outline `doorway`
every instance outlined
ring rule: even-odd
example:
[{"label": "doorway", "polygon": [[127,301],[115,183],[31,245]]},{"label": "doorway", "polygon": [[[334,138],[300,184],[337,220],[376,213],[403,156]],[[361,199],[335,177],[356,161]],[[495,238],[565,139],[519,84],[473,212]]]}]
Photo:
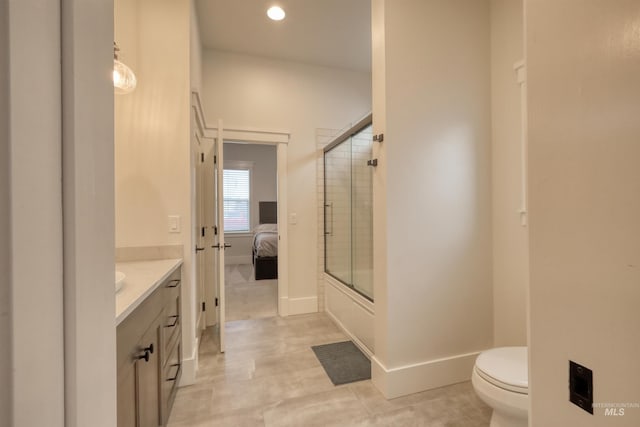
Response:
[{"label": "doorway", "polygon": [[225,317],[227,321],[234,321],[272,317],[278,315],[278,282],[277,278],[278,240],[277,205],[277,146],[272,144],[255,144],[243,142],[225,141],[223,146],[224,154],[223,172],[224,180],[224,222],[225,242],[230,245],[225,251]]},{"label": "doorway", "polygon": [[[197,247],[202,249],[196,259],[196,271],[201,272],[202,280],[198,286],[194,296],[198,321],[197,336],[207,327],[215,327],[221,353],[225,350],[226,297],[225,288],[225,253],[232,257],[232,246],[226,241],[224,221],[224,143],[240,143],[264,146],[275,146],[276,154],[277,185],[276,194],[275,224],[286,224],[287,214],[287,147],[290,133],[242,129],[224,129],[222,120],[218,120],[216,127],[207,124],[198,93],[192,91],[192,107],[193,117],[192,126],[196,165],[200,164],[201,175],[198,175],[198,167],[194,168],[193,178],[198,189],[194,192],[195,230]],[[277,228],[277,253],[276,262],[278,274],[276,287],[277,315],[288,316],[288,239],[287,226]]]}]

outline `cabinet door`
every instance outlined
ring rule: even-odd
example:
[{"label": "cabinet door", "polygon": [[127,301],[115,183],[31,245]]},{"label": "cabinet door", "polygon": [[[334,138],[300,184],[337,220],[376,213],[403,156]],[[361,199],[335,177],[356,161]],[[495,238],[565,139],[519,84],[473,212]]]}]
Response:
[{"label": "cabinet door", "polygon": [[145,359],[138,359],[136,363],[138,415],[139,427],[156,427],[160,425],[159,384],[160,361],[159,354],[159,336],[160,328],[159,319],[157,319],[141,339],[140,344],[141,353],[148,352],[149,356],[148,361]]},{"label": "cabinet door", "polygon": [[136,382],[135,361],[119,366],[117,378],[117,402],[118,408],[117,415],[118,427],[137,427],[136,402]]}]

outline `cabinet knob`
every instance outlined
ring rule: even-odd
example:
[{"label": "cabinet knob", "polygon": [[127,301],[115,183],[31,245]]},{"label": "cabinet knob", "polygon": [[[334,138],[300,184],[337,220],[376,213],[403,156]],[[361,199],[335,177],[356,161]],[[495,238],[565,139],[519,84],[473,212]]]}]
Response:
[{"label": "cabinet knob", "polygon": [[144,353],[136,358],[139,360],[144,359],[146,363],[147,362],[148,362],[150,358],[150,354],[154,354],[154,346],[152,342],[149,346],[141,350]]}]

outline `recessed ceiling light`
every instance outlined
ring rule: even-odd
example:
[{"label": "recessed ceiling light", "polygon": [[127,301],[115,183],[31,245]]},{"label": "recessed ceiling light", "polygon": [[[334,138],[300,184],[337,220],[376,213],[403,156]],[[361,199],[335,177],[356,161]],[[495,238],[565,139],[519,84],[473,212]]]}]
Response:
[{"label": "recessed ceiling light", "polygon": [[277,6],[271,6],[267,11],[267,16],[271,19],[277,21],[283,20],[286,16],[285,12],[281,7]]}]

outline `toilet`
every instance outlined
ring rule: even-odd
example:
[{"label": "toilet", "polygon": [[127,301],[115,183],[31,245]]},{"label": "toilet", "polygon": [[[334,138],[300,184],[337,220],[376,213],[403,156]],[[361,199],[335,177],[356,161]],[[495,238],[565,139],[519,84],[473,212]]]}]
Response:
[{"label": "toilet", "polygon": [[485,403],[493,409],[490,427],[528,427],[528,410],[529,406],[528,381],[527,347],[501,347],[484,351],[477,357],[472,374],[472,383],[476,393]]}]

